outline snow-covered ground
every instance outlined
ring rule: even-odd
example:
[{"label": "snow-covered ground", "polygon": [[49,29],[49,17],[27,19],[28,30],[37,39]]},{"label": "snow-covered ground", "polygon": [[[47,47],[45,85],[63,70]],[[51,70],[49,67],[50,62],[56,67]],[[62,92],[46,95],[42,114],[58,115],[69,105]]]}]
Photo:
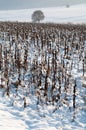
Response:
[{"label": "snow-covered ground", "polygon": [[[38,8],[43,11],[45,16],[45,20],[42,22],[51,22],[62,23],[66,22],[64,23],[86,23],[86,4],[82,4],[84,5],[80,5],[70,6],[68,9],[66,6],[62,7],[56,7],[42,8]],[[33,12],[34,11],[39,9],[34,8],[36,9],[32,9],[16,10],[0,11],[0,21],[21,21],[26,22],[30,21],[31,23],[31,16]]]},{"label": "snow-covered ground", "polygon": [[[10,96],[7,96],[5,92],[7,90],[3,89],[0,89],[0,130],[9,130],[11,127],[11,130],[74,130],[86,130],[86,102],[85,98],[86,92],[86,88],[82,87],[81,81],[82,77],[82,72],[76,71],[78,70],[74,68],[72,71],[72,75],[76,78],[77,85],[76,94],[76,108],[74,111],[72,105],[73,105],[71,99],[72,101],[72,94],[71,96],[72,89],[72,85],[70,88],[68,97],[69,101],[67,99],[67,101],[62,98],[60,100],[57,105],[53,106],[52,104],[50,105],[42,104],[44,103],[37,104],[37,97],[31,93],[30,93],[26,96],[26,92],[27,88],[25,88],[21,89],[21,86],[18,87],[18,91],[16,93],[16,88],[14,87],[10,88]],[[26,98],[27,107],[25,109],[24,106],[24,101],[23,103],[24,95]],[[80,69],[82,69],[82,66],[80,62],[79,65]],[[31,47],[30,49],[32,50]],[[76,62],[78,62],[77,60]],[[60,108],[59,106],[60,104]]]},{"label": "snow-covered ground", "polygon": [[[78,108],[77,109],[75,112],[75,113],[71,110],[68,109],[70,108],[67,108],[66,104],[54,112],[55,109],[54,106],[50,105],[52,106],[40,105],[36,106],[35,104],[36,102],[36,98],[31,95],[27,98],[28,104],[29,107],[25,108],[23,108],[22,103],[22,96],[21,94],[21,99],[18,103],[18,101],[20,97],[17,97],[16,102],[15,100],[14,106],[12,105],[13,101],[12,95],[11,94],[10,98],[6,97],[3,97],[2,93],[3,93],[1,89],[0,90],[0,130],[7,130],[11,129],[12,130],[74,130],[86,130],[86,109],[84,107]],[[78,97],[79,102],[83,104],[83,100],[81,100],[81,97]],[[75,121],[73,121],[73,114],[75,117]]]},{"label": "snow-covered ground", "polygon": [[[25,125],[24,121],[23,121],[19,118],[14,115],[11,114],[10,111],[12,108],[8,109],[10,108],[6,107],[6,105],[2,102],[0,100],[0,129],[3,130],[10,130],[8,129],[17,130],[24,130],[25,129]],[[0,98],[1,98],[1,97],[0,96]]]}]

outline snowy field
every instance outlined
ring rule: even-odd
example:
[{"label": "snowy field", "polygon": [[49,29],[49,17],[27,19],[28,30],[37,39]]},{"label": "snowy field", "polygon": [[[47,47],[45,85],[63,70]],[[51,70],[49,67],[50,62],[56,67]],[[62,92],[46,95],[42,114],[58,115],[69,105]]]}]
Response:
[{"label": "snowy field", "polygon": [[[71,6],[68,8],[64,6],[63,7],[43,8],[38,8],[43,11],[45,16],[45,20],[42,22],[49,22],[64,23],[86,23],[86,4],[82,4],[84,5],[79,5]],[[31,21],[31,16],[33,12],[34,11],[39,9],[25,9],[23,10],[12,10],[4,11],[0,11],[0,21],[21,21],[26,22]]]},{"label": "snowy field", "polygon": [[[80,47],[80,49],[78,45],[78,50],[75,51],[76,45],[73,48],[71,45],[72,37],[72,35],[75,35],[74,30],[70,36],[70,39],[65,39],[67,40],[71,40],[69,41],[69,45],[71,48],[71,50],[67,52],[64,51],[64,40],[59,42],[63,44],[57,44],[57,42],[58,38],[54,39],[57,40],[51,45],[51,49],[57,51],[59,55],[56,55],[57,67],[58,67],[55,81],[56,81],[56,93],[60,92],[60,99],[59,96],[57,101],[46,101],[46,97],[42,95],[44,94],[43,90],[39,89],[39,87],[44,87],[45,78],[46,72],[44,68],[42,68],[42,74],[41,85],[36,84],[38,83],[35,73],[36,75],[36,72],[39,76],[40,69],[39,67],[39,70],[35,70],[31,69],[32,65],[34,68],[34,63],[33,65],[34,60],[38,60],[38,64],[43,61],[43,56],[44,54],[47,61],[50,57],[51,73],[47,79],[48,83],[48,87],[52,87],[52,82],[54,82],[53,77],[52,79],[53,73],[53,65],[52,60],[53,56],[51,52],[46,48],[50,48],[50,46],[47,47],[45,43],[45,45],[41,51],[41,44],[39,39],[39,48],[36,41],[35,40],[35,44],[30,38],[30,36],[28,40],[31,44],[27,44],[23,41],[21,36],[18,40],[20,41],[20,42],[16,44],[17,41],[13,42],[13,44],[9,44],[12,43],[12,36],[10,36],[10,41],[8,41],[9,39],[9,33],[1,33],[0,38],[0,45],[2,45],[2,57],[3,65],[1,70],[0,73],[2,76],[2,83],[0,79],[0,84],[1,85],[5,85],[4,88],[0,88],[0,130],[9,130],[10,128],[13,130],[74,130],[85,130],[86,128],[86,88],[82,87],[83,81],[83,58],[85,55],[86,45],[86,41],[84,41],[84,52],[83,49],[83,42],[81,42]],[[17,62],[21,59],[23,64],[24,59],[26,56],[26,52],[28,52],[27,54],[28,70],[25,71],[24,68],[25,66],[19,70],[16,67],[14,56],[16,53],[17,58],[20,58]],[[59,69],[63,70],[63,82],[61,77],[61,84],[57,79],[59,75]],[[73,42],[74,43],[77,39],[79,44],[79,37],[78,32]],[[59,68],[60,64],[62,67],[64,61],[64,71],[62,68]],[[16,84],[19,79],[21,80],[21,84]],[[7,52],[7,61],[5,61],[5,56]],[[67,83],[65,87],[65,80],[68,80],[68,85]],[[26,99],[26,105],[24,109],[24,106],[25,100],[23,99]],[[9,67],[7,73],[4,71],[6,70],[9,65]],[[49,27],[46,32],[49,33],[50,29]],[[86,79],[86,73],[84,70],[84,76]],[[54,31],[61,33],[58,29]],[[63,32],[62,30],[61,34],[67,35]],[[34,83],[32,78],[34,74],[34,81],[35,79]],[[11,51],[11,55],[9,55],[9,51]],[[12,67],[14,62],[14,64],[15,68]],[[18,51],[20,54],[20,56],[18,56]],[[7,79],[3,76],[6,76],[7,74]],[[67,32],[70,34],[71,32],[72,31]],[[59,85],[59,83],[61,85],[61,89]],[[49,94],[49,100],[51,100]],[[16,40],[16,36],[13,35],[15,38]],[[76,80],[76,83],[73,81]],[[37,33],[39,35],[38,30]],[[40,79],[40,75],[38,78]],[[74,86],[76,87],[74,90]],[[15,49],[17,48],[18,50]],[[35,86],[36,88],[33,87]]]},{"label": "snowy field", "polygon": [[[28,38],[24,40],[23,37],[22,31],[20,32],[18,38],[16,33],[12,34],[8,28],[8,32],[4,32],[3,27],[0,33],[0,49],[2,60],[0,58],[0,63],[2,62],[0,73],[0,79],[2,78],[2,82],[0,81],[0,85],[6,86],[4,87],[0,86],[0,130],[58,130],[86,130],[86,86],[82,87],[83,85],[83,77],[86,77],[86,71],[82,72],[84,70],[83,63],[83,58],[85,58],[86,52],[86,39],[83,40],[85,36],[85,32],[77,29],[79,31],[75,32],[68,29],[66,34],[65,29],[61,30],[55,28],[48,28],[40,31],[41,33],[38,32],[37,28],[31,25],[32,29],[28,34]],[[45,18],[44,22],[67,23],[86,23],[86,5],[78,5],[76,6],[71,6],[68,8],[64,7],[60,8],[61,7],[55,8],[46,8],[40,9],[45,13]],[[58,101],[54,102],[48,102],[46,97],[47,96],[43,97],[44,92],[41,94],[44,84],[46,72],[46,66],[51,65],[51,75],[47,79],[48,83],[48,87],[52,87],[54,82],[53,75],[53,71],[56,64],[58,68],[56,78],[59,77],[61,81],[60,85],[59,80],[56,83],[57,88],[54,92],[59,92],[60,98],[58,96]],[[24,10],[4,11],[0,11],[0,21],[17,21],[24,22],[31,21],[31,15],[35,9],[26,9]],[[39,91],[37,87],[35,92],[34,86],[39,87],[37,83],[40,82],[36,78],[35,71],[38,75],[40,80],[39,73],[36,72],[41,71],[39,70],[31,71],[32,67],[34,60],[37,60],[40,69],[40,63],[45,59],[47,63],[44,69],[42,67],[42,74],[40,90]],[[14,68],[12,67],[16,66],[16,60],[13,58],[16,56],[20,56],[19,59],[23,63],[26,57],[27,53],[28,70],[24,70],[26,66],[22,66],[21,68],[17,68],[18,66]],[[41,50],[42,45],[40,41],[40,35],[42,35],[46,38],[45,32],[50,33],[49,45],[44,44]],[[56,63],[52,64],[52,59],[55,58],[55,52],[57,52]],[[8,82],[5,77],[6,75],[5,71],[8,67]],[[69,46],[66,46],[67,52],[65,52],[65,39],[69,44]],[[62,80],[62,74],[58,77],[60,69],[64,75]],[[20,78],[21,84],[16,85],[15,83],[19,80],[18,77]],[[38,36],[34,43],[35,30]],[[68,79],[69,84],[64,85],[67,79]],[[60,64],[62,66],[64,61],[64,68],[60,68]],[[16,32],[16,27],[14,23],[14,32]],[[79,41],[81,45],[77,48],[76,42],[79,46]],[[74,47],[72,47],[72,39],[74,43]],[[52,50],[56,51],[53,53],[49,52]],[[24,107],[25,100],[26,98],[26,106]],[[10,49],[11,54],[12,55],[8,54]],[[71,50],[68,50],[68,47],[71,48]],[[24,27],[20,25],[19,28]],[[31,81],[36,80],[35,83]],[[55,37],[52,36],[53,32]],[[86,81],[84,81],[85,85],[86,85]],[[51,39],[55,38],[54,41]],[[39,40],[37,44],[37,42],[38,38]],[[84,46],[84,51],[82,50]],[[76,87],[74,91],[74,86]],[[60,44],[57,43],[60,42]],[[17,61],[18,63],[18,58]],[[31,78],[32,75],[32,80]],[[61,84],[61,88],[60,87]]]}]

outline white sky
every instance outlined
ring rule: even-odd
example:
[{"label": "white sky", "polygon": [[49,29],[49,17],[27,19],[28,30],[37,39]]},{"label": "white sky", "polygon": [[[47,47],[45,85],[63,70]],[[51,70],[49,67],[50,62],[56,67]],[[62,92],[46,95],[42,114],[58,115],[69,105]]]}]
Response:
[{"label": "white sky", "polygon": [[86,3],[86,0],[0,0],[0,10],[5,10],[9,9],[7,10],[14,9],[25,9],[32,8],[47,7],[55,7],[64,5],[68,4],[72,5],[70,4],[81,4]]}]

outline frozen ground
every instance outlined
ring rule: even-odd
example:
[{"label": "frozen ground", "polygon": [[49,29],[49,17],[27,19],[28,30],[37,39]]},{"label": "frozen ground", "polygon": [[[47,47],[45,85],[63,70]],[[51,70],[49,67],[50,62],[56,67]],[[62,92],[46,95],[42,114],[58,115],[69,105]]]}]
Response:
[{"label": "frozen ground", "polygon": [[[44,12],[45,18],[46,19],[42,22],[51,22],[64,23],[68,23],[66,22],[71,23],[71,22],[76,23],[86,23],[86,4],[82,4],[84,5],[77,5],[68,7],[70,8],[65,7],[61,7],[45,8],[39,8]],[[39,9],[25,9],[23,10],[12,10],[4,11],[0,11],[0,21],[22,21],[24,22],[31,21],[31,16],[33,12],[34,11]]]},{"label": "frozen ground", "polygon": [[[66,105],[62,106],[58,111],[54,112],[53,113],[54,107],[52,106],[35,106],[35,102],[36,98],[31,95],[30,96],[28,99],[29,103],[29,107],[28,107],[24,109],[22,106],[21,101],[22,103],[22,98],[21,99],[20,103],[17,102],[18,98],[17,97],[15,104],[17,105],[12,106],[12,96],[11,98],[5,97],[3,97],[2,93],[3,93],[1,89],[0,91],[0,130],[10,130],[8,129],[15,130],[49,130],[47,129],[52,130],[85,130],[86,128],[86,111],[84,107],[77,109],[75,116],[75,121],[73,121],[73,115],[74,113],[69,110],[68,110]],[[83,104],[83,102],[79,97],[80,102],[82,102]],[[21,94],[21,98],[22,96]],[[33,99],[33,103],[32,101]]]}]

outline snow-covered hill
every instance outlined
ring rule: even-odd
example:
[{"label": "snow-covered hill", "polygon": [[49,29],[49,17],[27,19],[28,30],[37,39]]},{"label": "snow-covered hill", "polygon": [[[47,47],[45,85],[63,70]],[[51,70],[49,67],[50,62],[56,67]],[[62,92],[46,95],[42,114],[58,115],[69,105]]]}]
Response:
[{"label": "snow-covered hill", "polygon": [[[68,7],[70,8],[64,7],[57,7],[41,8],[39,9],[43,11],[45,16],[45,20],[42,22],[51,22],[62,23],[66,22],[65,23],[69,22],[78,23],[86,23],[86,4],[82,4],[84,5],[77,5]],[[36,7],[35,9],[31,9],[17,10],[0,11],[0,21],[21,21],[26,22],[30,21],[31,23],[31,16],[33,12],[33,11],[37,10]]]}]

